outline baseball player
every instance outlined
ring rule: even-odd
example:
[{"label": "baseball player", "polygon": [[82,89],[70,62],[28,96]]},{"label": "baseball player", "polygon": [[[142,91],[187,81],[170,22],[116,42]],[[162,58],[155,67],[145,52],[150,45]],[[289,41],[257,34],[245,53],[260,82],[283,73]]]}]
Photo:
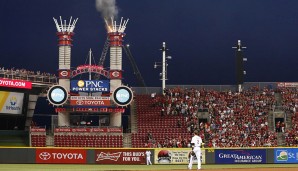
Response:
[{"label": "baseball player", "polygon": [[188,169],[192,169],[194,155],[196,156],[198,164],[198,170],[202,169],[201,168],[201,147],[203,143],[201,138],[202,137],[198,136],[198,132],[196,129],[194,132],[194,136],[193,136],[191,141],[192,149],[192,150],[188,166]]},{"label": "baseball player", "polygon": [[151,151],[147,150],[146,153],[146,164],[149,165],[149,164],[152,165],[151,160]]}]

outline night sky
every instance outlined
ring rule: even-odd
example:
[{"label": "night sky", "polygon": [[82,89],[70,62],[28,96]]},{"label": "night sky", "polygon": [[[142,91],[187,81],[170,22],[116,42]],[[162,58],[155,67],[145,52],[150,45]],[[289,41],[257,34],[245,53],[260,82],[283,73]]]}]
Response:
[{"label": "night sky", "polygon": [[[153,69],[154,62],[160,62],[162,58],[161,48],[162,42],[166,42],[169,51],[166,53],[174,58],[168,61],[168,79],[167,84],[176,85],[221,84],[235,84],[235,50],[231,47],[236,45],[238,38],[248,48],[244,50],[244,56],[249,59],[244,65],[246,71],[245,82],[260,82],[297,81],[298,65],[297,55],[298,43],[298,1],[293,0],[178,0],[118,0],[116,3],[119,11],[118,16],[120,22],[120,17],[129,18],[126,30],[125,44],[130,44],[130,48],[147,86],[156,87],[161,85],[160,76],[161,68]],[[98,62],[107,36],[103,20],[95,5],[95,0],[0,0],[0,54],[1,58],[0,67],[11,68],[24,68],[29,70],[56,73],[58,68],[58,50],[55,24],[52,17],[68,19],[72,16],[79,19],[76,25],[72,53],[72,68],[85,63],[89,49],[92,49],[96,62]],[[123,54],[124,83],[133,86],[138,85],[127,57]]]}]

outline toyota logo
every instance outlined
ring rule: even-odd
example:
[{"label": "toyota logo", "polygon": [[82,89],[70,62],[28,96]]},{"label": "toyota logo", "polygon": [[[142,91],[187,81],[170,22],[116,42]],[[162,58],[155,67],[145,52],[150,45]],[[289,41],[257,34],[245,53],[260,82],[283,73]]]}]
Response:
[{"label": "toyota logo", "polygon": [[75,103],[78,105],[84,105],[84,101],[80,100],[79,100]]},{"label": "toyota logo", "polygon": [[39,158],[42,160],[49,160],[51,158],[51,154],[47,152],[43,152],[39,154]]}]

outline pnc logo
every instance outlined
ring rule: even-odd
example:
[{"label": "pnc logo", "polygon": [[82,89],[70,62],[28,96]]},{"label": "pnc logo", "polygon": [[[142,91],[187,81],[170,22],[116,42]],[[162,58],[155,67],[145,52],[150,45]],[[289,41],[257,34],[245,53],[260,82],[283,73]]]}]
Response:
[{"label": "pnc logo", "polygon": [[42,160],[49,160],[51,158],[51,154],[47,152],[43,152],[39,154],[39,158]]},{"label": "pnc logo", "polygon": [[64,98],[64,95],[60,93],[57,93],[53,92],[52,95],[53,98],[58,97],[62,98],[63,96]]},{"label": "pnc logo", "polygon": [[84,87],[85,84],[83,80],[79,80],[77,84],[79,88],[80,87]]}]

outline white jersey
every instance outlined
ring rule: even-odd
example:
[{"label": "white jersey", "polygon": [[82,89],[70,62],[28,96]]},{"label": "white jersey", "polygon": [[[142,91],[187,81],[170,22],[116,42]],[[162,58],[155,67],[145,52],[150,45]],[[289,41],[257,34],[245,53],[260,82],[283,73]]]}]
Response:
[{"label": "white jersey", "polygon": [[[200,136],[196,135],[195,134],[192,138],[191,143],[194,144],[193,152],[194,152],[197,159],[198,167],[197,167],[199,171],[201,168],[201,150],[200,146],[202,145],[202,140]],[[189,162],[188,169],[192,169],[193,162],[194,160],[194,156],[191,155],[190,158]]]},{"label": "white jersey", "polygon": [[146,153],[146,164],[148,165],[152,165],[151,158],[151,151],[147,150],[149,151],[146,151],[145,155]]},{"label": "white jersey", "polygon": [[200,147],[202,144],[202,140],[200,136],[196,135],[192,137],[191,143],[195,144],[194,145],[194,147]]},{"label": "white jersey", "polygon": [[146,156],[149,157],[151,156],[151,151],[146,151]]}]

